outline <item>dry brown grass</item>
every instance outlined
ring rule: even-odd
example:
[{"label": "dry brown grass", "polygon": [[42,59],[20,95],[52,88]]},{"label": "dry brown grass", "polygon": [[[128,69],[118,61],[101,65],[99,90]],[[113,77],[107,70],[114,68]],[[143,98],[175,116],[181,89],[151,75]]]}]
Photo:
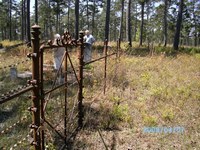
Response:
[{"label": "dry brown grass", "polygon": [[[109,61],[108,72],[107,90],[106,95],[97,96],[94,100],[90,97],[91,93],[95,98],[95,93],[98,93],[101,89],[97,85],[102,85],[103,83],[102,77],[103,77],[103,63],[94,64],[94,75],[93,73],[94,86],[92,92],[88,92],[85,101],[90,107],[86,110],[91,113],[86,113],[88,118],[88,122],[85,129],[79,135],[75,143],[75,147],[79,147],[81,149],[106,149],[97,131],[101,129],[102,134],[109,149],[152,149],[199,149],[200,133],[200,122],[199,117],[200,111],[199,106],[200,96],[199,92],[200,88],[200,60],[198,55],[194,56],[181,54],[176,57],[165,57],[161,55],[150,57],[144,57],[124,56],[119,59],[121,60],[113,60]],[[161,127],[175,127],[180,126],[184,128],[184,133],[144,133],[143,128],[148,126]]]},{"label": "dry brown grass", "polygon": [[[162,149],[166,150],[171,149],[200,149],[200,122],[199,118],[200,110],[199,108],[200,96],[199,92],[200,88],[200,57],[198,54],[194,55],[189,55],[181,54],[176,57],[166,57],[162,55],[150,57],[123,56],[117,60],[113,57],[109,58],[108,69],[106,95],[103,94],[104,72],[104,65],[103,61],[97,62],[90,65],[85,70],[84,76],[85,76],[84,82],[85,86],[84,91],[84,109],[85,113],[84,124],[84,128],[77,135],[72,144],[73,149],[89,149],[87,150],[105,149],[100,132],[108,149],[124,150],[131,149]],[[185,128],[184,133],[144,133],[143,128],[148,126],[165,127],[172,127],[181,126]],[[5,58],[5,54],[0,54],[1,66],[18,61],[24,57],[23,53],[19,56],[12,56],[11,62]],[[55,149],[61,145],[54,143],[54,135],[48,144],[49,149]],[[52,57],[52,53],[45,54],[45,63],[52,64],[52,60],[48,60]],[[76,52],[72,56],[73,63],[77,64]],[[4,142],[8,139],[13,139],[8,137],[3,137],[0,141]],[[102,54],[94,53],[92,57],[97,58]],[[49,108],[56,110],[54,102]],[[77,92],[77,88],[76,90],[70,92]],[[55,113],[55,117],[59,115]]]}]

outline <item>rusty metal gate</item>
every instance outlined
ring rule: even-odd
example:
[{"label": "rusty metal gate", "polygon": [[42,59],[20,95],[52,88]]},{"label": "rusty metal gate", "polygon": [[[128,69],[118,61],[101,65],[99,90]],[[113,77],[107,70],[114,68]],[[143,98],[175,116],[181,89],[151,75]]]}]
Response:
[{"label": "rusty metal gate", "polygon": [[[76,133],[82,127],[83,123],[83,116],[82,103],[83,97],[82,93],[83,87],[83,51],[84,47],[83,42],[83,36],[84,36],[83,32],[80,32],[78,41],[73,39],[68,32],[64,33],[60,40],[58,40],[54,46],[52,41],[48,41],[48,45],[40,45],[39,38],[40,30],[39,32],[40,26],[34,26],[32,31],[33,37],[32,41],[33,43],[33,53],[31,56],[33,60],[33,78],[31,82],[34,86],[33,93],[33,103],[32,107],[33,117],[32,129],[34,130],[33,134],[34,140],[33,146],[34,144],[35,149],[45,149],[45,134],[43,129],[45,124],[54,130],[60,138],[64,141],[66,146],[68,142],[75,132]],[[44,78],[43,74],[44,54],[45,50],[56,48],[60,48],[61,47],[65,47],[65,52],[61,61],[64,62],[64,83],[56,85],[56,81],[58,76],[61,70],[62,62],[56,73],[55,79],[50,90],[46,91],[44,89]],[[68,79],[67,81],[68,75],[67,76],[68,68],[68,62],[69,62],[73,70],[74,75],[78,84],[78,116],[77,114],[78,120],[78,124],[68,136],[67,134],[67,108],[68,102],[67,98],[68,86]],[[64,112],[63,119],[64,127],[63,131],[59,132],[59,131],[55,129],[55,124],[53,124],[47,119],[45,114],[46,110],[47,103],[48,103],[51,92],[64,86]],[[79,65],[78,74],[77,74],[72,62],[67,48],[71,46],[79,47],[79,55],[78,57],[79,61]]]},{"label": "rusty metal gate", "polygon": [[[32,102],[32,106],[28,108],[32,115],[32,122],[30,126],[32,133],[32,140],[31,144],[35,150],[45,150],[46,127],[51,128],[62,141],[63,145],[61,149],[65,148],[69,142],[83,126],[83,119],[84,115],[83,110],[83,67],[94,62],[104,59],[105,63],[104,74],[104,94],[106,90],[107,62],[107,57],[119,54],[115,52],[111,54],[107,55],[108,47],[108,43],[109,42],[105,41],[104,46],[104,56],[86,63],[84,63],[83,59],[84,43],[83,39],[84,33],[81,31],[79,34],[79,39],[77,40],[73,39],[69,33],[70,32],[66,32],[62,35],[61,39],[56,41],[56,46],[50,39],[47,44],[40,44],[40,37],[39,39],[40,32],[40,28],[37,24],[32,27],[32,46],[33,52],[27,56],[32,59],[32,79],[28,81],[28,84],[21,89],[20,88],[17,92],[13,92],[0,98],[0,105],[20,95],[29,91],[32,91],[32,97],[31,95]],[[63,56],[61,65],[55,74],[54,79],[49,89],[45,89],[44,68],[44,60],[45,52],[51,50],[55,48],[59,48],[64,46],[65,52]],[[50,114],[48,117],[47,108],[51,98],[51,93],[58,89],[62,89],[64,96],[64,102],[62,101],[60,102],[56,101],[55,105],[60,104],[61,106],[58,111],[62,110],[63,112],[62,118],[52,122]],[[74,84],[75,82],[78,86],[77,91],[77,98],[73,100],[73,105],[70,111],[68,91],[70,86]],[[77,47],[78,51],[78,70],[76,70],[73,63],[69,53],[69,47]],[[57,80],[60,75],[62,64],[64,64],[64,70],[62,75],[64,75],[64,82],[57,84]],[[72,83],[69,83],[69,65],[75,79]],[[56,129],[62,122],[62,129]],[[69,127],[69,122],[73,122],[73,127]]]}]

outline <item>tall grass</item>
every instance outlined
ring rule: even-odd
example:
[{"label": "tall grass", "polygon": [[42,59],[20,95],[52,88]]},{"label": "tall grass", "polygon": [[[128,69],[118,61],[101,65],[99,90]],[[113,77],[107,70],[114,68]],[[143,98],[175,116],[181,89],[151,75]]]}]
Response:
[{"label": "tall grass", "polygon": [[[200,88],[200,58],[199,54],[190,55],[181,53],[177,54],[176,57],[168,57],[162,54],[157,54],[152,56],[148,55],[127,55],[125,53],[119,58],[112,57],[108,59],[108,63],[106,87],[106,95],[103,94],[104,78],[104,61],[95,62],[84,70],[84,111],[85,115],[84,120],[84,128],[71,143],[74,149],[105,149],[97,131],[101,131],[106,144],[111,150],[114,146],[117,149],[200,149],[200,132],[199,108],[200,96],[199,92]],[[51,100],[47,108],[47,116],[57,123],[63,115],[62,107],[63,101],[59,101],[63,98],[63,89],[53,92]],[[143,128],[148,126],[169,127],[183,126],[185,130],[183,134],[151,134],[143,133]],[[47,144],[49,148],[56,149],[61,142],[56,142],[60,139],[53,133],[51,129],[46,127],[48,138]],[[10,59],[4,59],[9,54],[1,54],[0,59],[5,61],[0,66],[17,61],[25,57],[23,54],[15,57],[11,51]],[[0,144],[6,143],[8,146],[17,140],[12,137],[16,136],[16,132],[1,136]],[[77,86],[69,89],[69,108],[73,105],[76,98]],[[17,103],[20,107],[18,108],[21,115],[27,114],[26,107],[31,104],[19,101]],[[102,55],[99,50],[104,47],[97,44],[94,47],[93,58],[97,58]],[[8,120],[15,120],[19,117],[12,115],[1,123],[1,129],[10,124]],[[14,101],[12,104],[3,105],[0,109],[2,112],[7,107],[10,111],[16,105]],[[45,55],[45,63],[52,63],[52,57],[50,52]],[[23,126],[25,134],[21,133],[22,128],[18,127],[16,131],[21,130],[17,137],[18,138],[27,134],[27,128]],[[72,54],[72,61],[77,65],[77,52]],[[5,77],[0,82],[7,82],[9,78]],[[47,82],[47,88],[50,87],[51,82]],[[6,87],[6,89],[12,88],[13,84],[9,84],[10,87]],[[47,75],[51,81],[51,72]],[[57,129],[64,129],[61,124]],[[5,92],[2,88],[1,91]]]},{"label": "tall grass", "polygon": [[[147,57],[123,56],[118,60],[109,60],[107,86],[107,91],[105,96],[99,97],[96,100],[91,106],[97,108],[99,102],[99,107],[98,112],[104,119],[99,118],[95,115],[89,117],[96,117],[96,121],[98,122],[99,128],[110,129],[119,134],[118,140],[127,137],[123,144],[117,144],[117,149],[124,149],[128,142],[131,146],[132,141],[136,140],[138,133],[142,136],[137,140],[140,144],[134,148],[142,149],[149,146],[151,150],[157,148],[169,149],[174,146],[177,149],[184,149],[199,148],[199,119],[197,119],[199,115],[199,104],[200,96],[199,92],[200,88],[200,81],[199,83],[200,75],[199,73],[200,69],[200,59],[196,55],[178,54],[177,57],[166,57],[162,55]],[[180,126],[184,127],[185,131],[183,134],[169,134],[165,135],[161,134],[147,134],[143,133],[143,128],[147,126],[154,126],[173,127]],[[103,77],[103,70],[99,69],[103,67],[103,63],[99,63],[94,66],[94,80],[97,81]],[[109,137],[110,133],[105,131],[106,137],[112,141]],[[133,130],[132,136],[129,133],[123,134],[127,129],[130,133]],[[99,148],[98,142],[90,147],[95,146]],[[148,142],[147,146],[143,145]],[[86,97],[86,101],[90,99]],[[118,131],[114,131],[117,129],[121,129]]]}]

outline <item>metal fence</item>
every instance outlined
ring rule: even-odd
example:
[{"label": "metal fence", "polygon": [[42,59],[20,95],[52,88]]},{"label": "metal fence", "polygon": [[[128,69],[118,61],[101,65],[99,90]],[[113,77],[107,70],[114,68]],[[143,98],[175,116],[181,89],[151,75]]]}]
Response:
[{"label": "metal fence", "polygon": [[[104,46],[104,56],[94,59],[89,62],[84,63],[84,40],[83,42],[84,33],[81,31],[79,34],[79,39],[77,40],[73,39],[69,33],[70,32],[65,32],[55,46],[50,39],[47,44],[40,44],[40,27],[37,25],[32,26],[32,27],[32,53],[27,55],[32,61],[32,79],[28,81],[27,85],[21,87],[10,91],[0,96],[0,104],[3,104],[21,95],[30,91],[32,92],[31,98],[32,104],[28,109],[31,113],[32,117],[32,121],[30,125],[31,133],[31,138],[32,140],[30,144],[34,147],[35,150],[44,150],[47,136],[44,136],[47,134],[46,127],[50,128],[58,136],[62,139],[63,143],[62,149],[64,149],[68,144],[70,140],[83,126],[83,120],[84,116],[83,107],[83,78],[84,66],[95,62],[103,59],[105,63],[104,68],[104,94],[106,91],[107,65],[107,58],[114,55],[118,56],[118,51],[108,54],[108,43],[109,42],[105,41]],[[46,51],[61,47],[65,47],[65,52],[62,59],[62,63],[57,71],[52,82],[51,87],[45,88],[44,69],[44,56]],[[52,93],[58,89],[62,89],[62,95],[63,93],[62,101],[56,104],[60,104],[60,112],[62,108],[63,114],[53,121],[52,120],[47,109],[48,105],[51,101]],[[77,47],[78,51],[78,72],[75,68],[70,55],[69,47]],[[69,100],[69,96],[68,92],[70,87],[75,84],[77,84],[77,96],[73,101]],[[63,63],[64,65],[64,82],[56,85]],[[3,134],[10,130],[11,130],[26,118],[22,118],[21,120],[11,126],[0,132],[0,134]],[[72,70],[75,80],[70,83],[68,77],[69,79],[69,65]],[[22,138],[24,139],[18,141],[14,146],[15,148],[27,138]],[[62,122],[63,129],[58,129],[57,128]]]}]

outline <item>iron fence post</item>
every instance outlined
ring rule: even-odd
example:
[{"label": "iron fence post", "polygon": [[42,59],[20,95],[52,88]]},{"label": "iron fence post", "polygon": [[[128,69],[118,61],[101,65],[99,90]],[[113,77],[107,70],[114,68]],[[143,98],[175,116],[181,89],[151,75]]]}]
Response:
[{"label": "iron fence post", "polygon": [[[45,118],[44,113],[44,107],[45,97],[44,90],[44,86],[43,82],[44,83],[43,73],[44,55],[43,57],[44,53],[44,52],[42,48],[40,50],[40,67],[39,65],[40,69],[40,84],[41,82],[40,86],[41,100],[40,110],[41,112],[41,126],[44,126],[44,122]],[[44,150],[45,150],[45,134],[43,129],[41,132],[41,149]]]},{"label": "iron fence post", "polygon": [[117,46],[116,57],[118,56],[119,44],[119,39],[117,39],[116,43],[117,41]]},{"label": "iron fence post", "polygon": [[80,48],[78,57],[79,61],[79,72],[78,76],[79,84],[78,99],[78,112],[79,110],[78,115],[78,125],[81,129],[83,126],[83,115],[84,117],[83,112],[82,104],[83,98],[83,68],[84,64],[83,59],[83,54],[84,48],[83,37],[84,35],[82,30],[81,32],[80,30],[79,35]]},{"label": "iron fence post", "polygon": [[104,53],[105,59],[104,72],[104,95],[106,92],[106,88],[107,80],[106,82],[107,78],[106,80],[107,76],[107,56],[108,44],[108,40],[106,39],[104,43]]},{"label": "iron fence post", "polygon": [[40,98],[41,100],[40,93],[40,79],[39,62],[39,46],[40,37],[39,39],[40,31],[40,27],[37,25],[33,25],[35,26],[32,26],[32,46],[33,50],[32,57],[32,80],[30,81],[30,85],[31,84],[34,86],[32,94],[32,108],[34,108],[32,112],[33,116],[32,119],[32,123],[30,126],[30,127],[33,131],[33,142],[31,143],[34,147],[35,150],[41,150],[41,141],[40,134],[38,131],[38,130],[40,126]]},{"label": "iron fence post", "polygon": [[64,75],[65,89],[65,99],[64,114],[64,129],[65,141],[65,145],[67,145],[67,94],[68,90],[67,75],[67,68],[68,70],[67,65],[68,61],[67,63],[68,59],[67,58],[68,54],[68,50],[66,46],[65,48],[66,53],[65,57],[64,70]]},{"label": "iron fence post", "polygon": [[118,53],[118,57],[121,57],[121,55],[123,52],[121,48],[121,45],[122,41],[119,37],[119,46]]}]

